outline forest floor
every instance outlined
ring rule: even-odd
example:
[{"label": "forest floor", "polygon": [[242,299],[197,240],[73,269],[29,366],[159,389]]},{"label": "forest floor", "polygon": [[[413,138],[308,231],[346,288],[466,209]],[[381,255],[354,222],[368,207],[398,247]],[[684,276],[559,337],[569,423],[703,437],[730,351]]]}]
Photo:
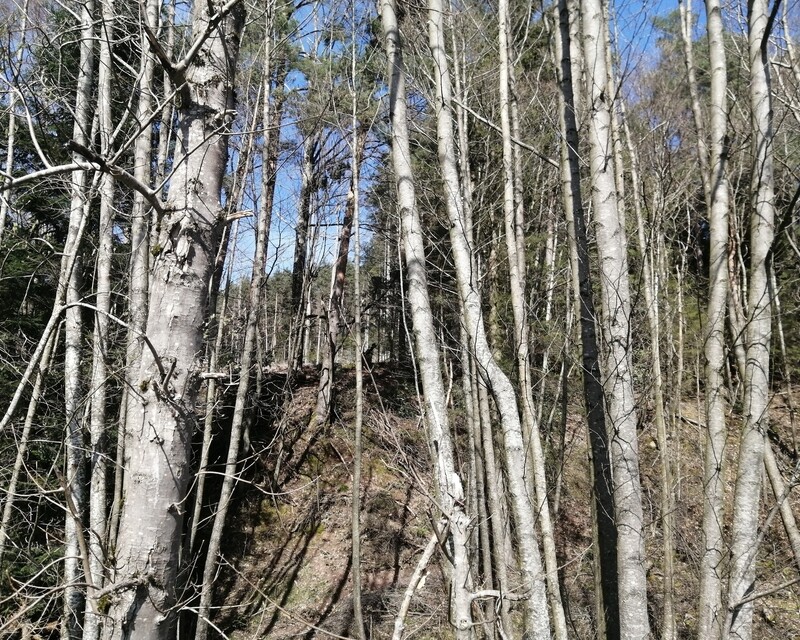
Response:
[{"label": "forest floor", "polygon": [[[216,587],[218,600],[224,601],[214,623],[232,639],[353,637],[351,534],[353,435],[355,405],[353,371],[341,371],[336,386],[337,419],[331,427],[311,431],[308,427],[315,400],[317,379],[314,370],[307,370],[294,387],[284,410],[272,409],[282,420],[257,420],[251,434],[253,453],[240,483]],[[377,364],[365,384],[363,477],[361,487],[361,525],[363,602],[367,634],[373,638],[391,638],[394,617],[413,570],[433,531],[431,524],[436,516],[428,490],[431,485],[428,447],[420,422],[413,372],[387,364]],[[562,475],[555,523],[567,617],[573,638],[594,638],[594,582],[592,570],[590,481],[585,432],[576,393],[567,414]],[[670,445],[674,462],[676,516],[674,597],[679,638],[695,638],[699,559],[701,551],[703,430],[702,406],[694,398],[681,404],[681,417],[673,421]],[[660,523],[660,455],[650,414],[640,417],[640,451],[645,513],[651,621],[658,638],[663,603],[662,530]],[[452,638],[441,562],[435,555],[424,582],[415,593],[404,638]],[[755,601],[755,638],[800,639],[800,585],[796,584]],[[793,562],[780,517],[772,519],[757,559],[758,593],[796,578],[798,569]],[[774,448],[786,478],[796,462],[785,449],[793,438],[785,396],[776,395],[771,418],[778,445]],[[728,448],[727,478],[729,495],[733,494],[737,437],[731,436]],[[265,387],[277,393],[286,378],[277,373],[267,378]],[[765,477],[763,517],[776,502]],[[463,416],[456,416],[456,432],[466,446]],[[796,490],[792,498],[797,517],[799,501]]]}]

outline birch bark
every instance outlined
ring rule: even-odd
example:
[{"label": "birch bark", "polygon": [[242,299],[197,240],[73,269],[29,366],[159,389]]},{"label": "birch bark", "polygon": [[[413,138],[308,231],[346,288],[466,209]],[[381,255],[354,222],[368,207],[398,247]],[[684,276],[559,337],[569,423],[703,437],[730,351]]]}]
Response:
[{"label": "birch bark", "polygon": [[451,618],[458,640],[467,640],[472,637],[471,600],[469,590],[469,556],[468,551],[469,519],[463,509],[464,493],[461,479],[456,470],[440,362],[438,342],[434,328],[428,290],[425,253],[422,230],[417,209],[409,141],[403,54],[395,0],[382,0],[380,7],[387,54],[389,61],[392,164],[394,172],[400,211],[407,275],[407,294],[412,313],[415,353],[425,399],[425,419],[434,459],[438,496],[452,545],[451,584]]},{"label": "birch bark", "polygon": [[534,512],[528,496],[525,478],[525,448],[516,395],[509,379],[498,365],[490,350],[486,336],[480,297],[476,284],[461,197],[461,189],[455,157],[452,110],[452,90],[445,44],[443,20],[444,10],[440,0],[428,0],[428,25],[429,45],[433,59],[436,90],[435,107],[437,122],[438,154],[450,227],[450,237],[460,296],[471,345],[481,373],[491,390],[502,422],[509,482],[518,534],[520,562],[525,586],[530,592],[526,605],[526,624],[528,632],[535,638],[548,638],[550,634],[550,617],[548,613],[546,587],[536,535]]},{"label": "birch bark", "polygon": [[708,182],[710,203],[709,292],[704,350],[705,364],[705,394],[706,430],[704,471],[703,554],[701,558],[698,634],[711,640],[720,636],[723,616],[722,605],[723,561],[725,554],[722,526],[724,518],[724,479],[722,474],[726,442],[727,393],[724,378],[725,354],[725,326],[728,295],[728,236],[727,129],[728,120],[726,55],[723,41],[722,10],[718,0],[706,0],[707,26],[711,67],[710,123],[711,129],[711,164]]},{"label": "birch bark", "polygon": [[560,0],[558,4],[559,22],[556,33],[557,51],[559,56],[558,75],[561,88],[559,95],[559,122],[563,139],[560,150],[562,197],[567,218],[567,230],[573,245],[573,284],[578,300],[580,312],[583,389],[592,462],[593,514],[595,522],[596,578],[599,588],[596,596],[598,604],[598,624],[608,640],[619,639],[619,604],[617,590],[617,532],[614,514],[610,457],[595,319],[596,315],[589,265],[588,240],[582,200],[578,151],[579,143],[575,104],[573,73],[575,66],[571,24],[579,20],[574,1]]}]

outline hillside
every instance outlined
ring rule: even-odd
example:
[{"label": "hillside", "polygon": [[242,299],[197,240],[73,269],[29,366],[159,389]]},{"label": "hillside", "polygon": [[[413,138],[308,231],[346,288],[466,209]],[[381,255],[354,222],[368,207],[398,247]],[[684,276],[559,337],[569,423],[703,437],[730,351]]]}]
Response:
[{"label": "hillside", "polygon": [[[309,370],[294,390],[284,419],[278,425],[262,421],[253,433],[254,452],[245,479],[239,486],[234,521],[224,544],[224,561],[215,587],[222,606],[214,621],[230,638],[353,637],[350,536],[353,400],[353,373],[345,370],[337,384],[339,417],[332,429],[309,433],[306,427],[313,405],[317,381],[313,370]],[[373,638],[391,638],[393,621],[409,579],[431,535],[431,522],[435,512],[430,499],[431,483],[427,445],[419,423],[412,372],[383,364],[375,366],[372,382],[366,384],[364,473],[362,491],[363,600],[368,631]],[[589,465],[583,424],[577,394],[571,397],[565,437],[564,468],[557,523],[557,541],[571,637],[592,638],[595,625],[592,567]],[[675,593],[677,624],[680,638],[695,638],[702,512],[701,493],[703,431],[695,398],[685,400],[669,441],[673,452],[677,516]],[[645,494],[650,613],[657,632],[662,605],[661,530],[658,520],[660,457],[652,424],[643,423],[640,432],[642,482]],[[413,599],[405,638],[452,638],[440,554],[436,555]],[[800,638],[800,585],[796,584],[756,600],[755,638]],[[794,578],[796,571],[779,515],[772,519],[758,554],[756,591],[767,591]],[[784,397],[776,396],[772,416],[775,442],[791,442],[792,433]],[[727,471],[728,493],[733,494],[736,436],[731,436]],[[765,510],[776,504],[773,495],[765,488]],[[775,447],[784,472],[791,461]],[[795,491],[792,499],[796,516],[800,504]]]}]

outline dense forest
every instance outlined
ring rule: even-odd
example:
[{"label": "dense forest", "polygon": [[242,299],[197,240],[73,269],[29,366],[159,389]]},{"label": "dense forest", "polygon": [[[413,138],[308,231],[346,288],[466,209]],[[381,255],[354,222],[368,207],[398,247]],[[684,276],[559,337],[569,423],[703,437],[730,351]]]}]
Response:
[{"label": "dense forest", "polygon": [[800,15],[799,0],[636,2],[625,0],[552,0],[546,3],[378,0],[0,0],[3,67],[0,110],[0,639],[18,640],[156,640],[275,637],[492,640],[696,638],[711,640],[800,637],[800,457],[797,407],[800,402]]}]

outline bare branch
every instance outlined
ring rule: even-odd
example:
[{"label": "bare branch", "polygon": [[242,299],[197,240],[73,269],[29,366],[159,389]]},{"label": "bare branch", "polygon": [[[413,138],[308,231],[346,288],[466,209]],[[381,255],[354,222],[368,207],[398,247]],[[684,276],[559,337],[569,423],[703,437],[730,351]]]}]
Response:
[{"label": "bare branch", "polygon": [[67,144],[69,149],[83,156],[102,171],[108,173],[133,190],[143,195],[148,202],[157,212],[164,213],[164,207],[159,199],[157,194],[127,171],[88,148],[71,139]]},{"label": "bare branch", "polygon": [[182,60],[172,66],[172,71],[182,78],[184,73],[193,62],[202,47],[211,34],[218,25],[241,0],[229,0],[226,4],[221,7],[217,13],[210,17],[202,34],[198,36],[187,53]]}]

